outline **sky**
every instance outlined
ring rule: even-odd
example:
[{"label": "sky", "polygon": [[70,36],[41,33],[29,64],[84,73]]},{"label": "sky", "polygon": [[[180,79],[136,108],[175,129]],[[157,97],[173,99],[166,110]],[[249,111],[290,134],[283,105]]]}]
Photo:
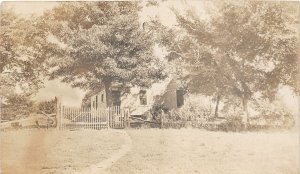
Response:
[{"label": "sky", "polygon": [[12,8],[19,14],[23,16],[29,16],[32,14],[38,15],[42,15],[44,11],[48,9],[51,9],[58,3],[54,1],[49,1],[45,2],[41,1],[36,2],[32,1],[5,1],[7,2],[2,2],[1,5],[4,8]]}]

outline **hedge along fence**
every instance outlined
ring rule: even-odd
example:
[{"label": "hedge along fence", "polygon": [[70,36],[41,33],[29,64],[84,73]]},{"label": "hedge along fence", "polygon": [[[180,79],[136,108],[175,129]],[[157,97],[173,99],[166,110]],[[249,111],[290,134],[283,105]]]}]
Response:
[{"label": "hedge along fence", "polygon": [[[224,121],[214,122],[207,122],[187,121],[169,121],[162,123],[161,124],[161,128],[170,129],[190,128],[205,129],[205,130],[218,131],[227,131],[225,132],[231,131],[236,132],[241,131],[245,131],[246,129],[245,124],[234,124],[234,123],[223,120]],[[247,131],[263,130],[276,129],[287,129],[290,128],[283,125],[269,124],[269,125],[249,124],[247,127]]]},{"label": "hedge along fence", "polygon": [[168,120],[165,118],[165,114],[162,114],[161,119],[160,127],[163,128],[173,128],[177,129],[184,128],[193,128],[204,129],[214,131],[234,131],[232,132],[245,131],[269,130],[282,129],[287,129],[291,128],[291,124],[280,124],[275,122],[273,123],[267,123],[261,124],[257,122],[254,121],[256,120],[250,120],[250,122],[246,127],[246,123],[242,122],[242,117],[238,116],[230,116],[225,119],[216,119],[213,121],[207,121],[210,119],[204,119],[196,121],[192,121],[178,120],[176,121],[172,120]]},{"label": "hedge along fence", "polygon": [[166,119],[166,114],[162,113],[161,115],[161,119],[160,126],[162,128],[178,128],[176,129],[183,128],[190,128],[188,127],[195,128],[205,129],[212,130],[218,130],[220,125],[226,120],[222,120],[211,122],[213,121],[206,121],[209,119],[204,119],[196,121],[190,121],[176,120],[178,121],[170,120]]},{"label": "hedge along fence", "polygon": [[195,128],[211,130],[218,130],[220,126],[220,124],[219,123],[211,122],[205,122],[187,121],[167,121],[169,122],[163,122],[161,128],[173,128],[177,129],[184,128]]}]

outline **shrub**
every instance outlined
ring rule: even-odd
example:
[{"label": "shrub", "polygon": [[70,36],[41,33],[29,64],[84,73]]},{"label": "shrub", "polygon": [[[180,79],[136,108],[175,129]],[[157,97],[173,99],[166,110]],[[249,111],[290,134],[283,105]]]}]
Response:
[{"label": "shrub", "polygon": [[163,112],[165,113],[169,113],[169,108],[162,104],[155,104],[155,106],[154,104],[150,110],[150,114],[152,115],[153,120],[160,120],[161,118],[161,116]]},{"label": "shrub", "polygon": [[161,120],[161,116],[164,112],[164,128],[176,128],[193,127],[197,127],[201,128],[204,126],[198,126],[202,123],[205,123],[209,121],[214,115],[213,114],[212,109],[209,104],[210,104],[208,99],[204,97],[192,95],[190,95],[185,99],[185,103],[182,107],[170,110],[169,109],[169,108],[162,104],[157,104],[153,106],[150,112],[155,121],[159,121]]},{"label": "shrub", "polygon": [[33,101],[31,101],[29,96],[25,95],[17,94],[13,94],[9,96],[8,96],[5,103],[2,104],[2,110],[1,119],[10,120],[14,120],[28,117],[31,112],[32,112],[33,108]]},{"label": "shrub", "polygon": [[140,117],[144,120],[152,121],[153,120],[153,116],[150,111],[147,111]]},{"label": "shrub", "polygon": [[242,116],[238,115],[232,115],[227,117],[226,116],[226,121],[222,123],[219,125],[219,129],[223,131],[242,131],[244,129],[244,125],[242,120]]},{"label": "shrub", "polygon": [[209,103],[204,101],[206,99],[205,98],[197,96],[189,96],[186,100],[185,104],[180,108],[171,110],[169,113],[169,119],[177,121],[177,120],[186,121],[197,121],[201,122],[206,121],[214,117],[212,110],[212,108]]},{"label": "shrub", "polygon": [[37,112],[39,113],[43,113],[43,112],[47,114],[51,114],[56,112],[56,108],[57,100],[55,97],[55,99],[47,101],[39,102],[38,104],[38,108]]},{"label": "shrub", "polygon": [[266,125],[271,126],[275,126],[283,128],[290,128],[294,126],[295,124],[295,119],[292,113],[290,112],[285,108],[283,106],[279,101],[275,101],[271,102],[267,101],[264,101],[257,104],[257,109],[259,112],[260,113],[259,116],[260,117],[265,121]]}]

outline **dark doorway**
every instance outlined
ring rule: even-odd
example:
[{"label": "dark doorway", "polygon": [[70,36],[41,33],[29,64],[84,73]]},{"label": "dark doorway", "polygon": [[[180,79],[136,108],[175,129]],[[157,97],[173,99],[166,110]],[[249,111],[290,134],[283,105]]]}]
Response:
[{"label": "dark doorway", "polygon": [[120,106],[121,104],[121,91],[113,91],[111,92],[112,106]]}]

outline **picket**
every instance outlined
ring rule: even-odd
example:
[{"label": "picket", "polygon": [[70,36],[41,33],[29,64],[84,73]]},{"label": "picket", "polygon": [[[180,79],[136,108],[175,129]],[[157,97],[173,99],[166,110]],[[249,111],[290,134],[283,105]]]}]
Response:
[{"label": "picket", "polygon": [[93,129],[100,130],[104,128],[124,128],[129,126],[129,111],[119,106],[115,106],[106,108],[74,108],[62,106],[60,106],[60,111],[58,115],[61,118],[57,118],[60,120],[58,125],[60,130],[69,129],[77,129],[81,128],[86,129]]}]

